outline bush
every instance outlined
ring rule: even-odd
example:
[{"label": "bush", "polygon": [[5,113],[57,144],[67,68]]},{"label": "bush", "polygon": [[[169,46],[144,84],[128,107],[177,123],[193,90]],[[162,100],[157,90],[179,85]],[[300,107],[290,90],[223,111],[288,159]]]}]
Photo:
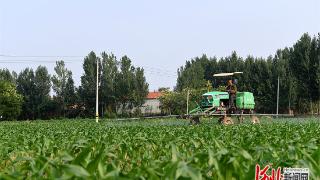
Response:
[{"label": "bush", "polygon": [[14,84],[4,81],[0,81],[0,120],[12,120],[17,118],[21,112],[22,96],[16,92],[16,90]]}]

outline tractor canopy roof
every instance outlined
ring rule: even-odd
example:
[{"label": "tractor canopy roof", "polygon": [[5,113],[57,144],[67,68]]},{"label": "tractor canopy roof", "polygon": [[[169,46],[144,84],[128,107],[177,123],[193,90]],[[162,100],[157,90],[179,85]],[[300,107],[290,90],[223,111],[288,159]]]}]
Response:
[{"label": "tractor canopy roof", "polygon": [[203,96],[207,96],[212,95],[210,96],[223,95],[228,95],[228,92],[218,91],[210,91],[212,92],[208,92],[202,95]]},{"label": "tractor canopy roof", "polygon": [[235,75],[244,73],[242,72],[234,72],[230,73],[220,73],[212,75],[215,77],[226,77]]}]

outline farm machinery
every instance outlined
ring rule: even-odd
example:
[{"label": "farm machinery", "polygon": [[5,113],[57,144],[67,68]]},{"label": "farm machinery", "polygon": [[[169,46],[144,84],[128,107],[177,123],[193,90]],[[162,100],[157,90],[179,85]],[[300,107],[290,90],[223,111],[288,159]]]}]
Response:
[{"label": "farm machinery", "polygon": [[[188,112],[187,116],[190,120],[190,122],[196,124],[200,122],[200,117],[219,116],[219,123],[226,124],[234,124],[232,117],[237,117],[239,123],[243,122],[245,116],[251,116],[251,123],[259,123],[259,119],[255,113],[254,115],[255,103],[253,93],[249,92],[237,92],[236,88],[235,91],[227,90],[228,88],[227,86],[226,91],[210,91],[202,95],[201,99],[196,108]],[[229,85],[234,87],[237,83],[237,79],[231,78],[238,74],[242,74],[242,72],[234,72],[232,73],[224,73],[214,74],[214,77],[221,80],[221,78],[225,80],[227,77]]]}]

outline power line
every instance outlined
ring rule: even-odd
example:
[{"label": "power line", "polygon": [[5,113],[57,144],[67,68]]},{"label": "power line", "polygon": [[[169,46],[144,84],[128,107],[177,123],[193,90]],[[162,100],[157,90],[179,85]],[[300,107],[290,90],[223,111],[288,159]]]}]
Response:
[{"label": "power line", "polygon": [[170,71],[156,70],[149,68],[145,68],[143,67],[145,71],[146,72],[150,72],[160,74],[164,74],[168,75],[177,76],[177,73],[171,72]]},{"label": "power line", "polygon": [[166,77],[171,78],[175,78],[178,76],[176,75],[172,75],[163,73],[159,73],[150,71],[146,71],[145,74],[148,74],[155,75],[160,78]]},{"label": "power line", "polygon": [[177,72],[175,71],[168,70],[164,68],[156,67],[154,67],[146,65],[138,65],[138,67],[142,67],[143,69],[148,71],[148,70],[150,71],[162,73],[174,75],[177,75]]},{"label": "power line", "polygon": [[[6,63],[11,64],[26,63],[56,63],[57,60],[1,60],[0,58],[0,63],[3,64],[8,64]],[[82,61],[63,61],[66,63],[79,63],[81,62],[82,64]]]},{"label": "power line", "polygon": [[[17,59],[13,60],[5,59],[0,59],[0,64],[11,64],[28,63],[55,63],[58,61],[56,60],[43,60],[25,59]],[[159,68],[156,68],[148,66],[139,66],[143,68],[146,73],[151,72],[151,74],[159,74],[159,75],[163,74],[171,76],[177,76],[177,74],[178,73],[167,70]],[[63,62],[70,64],[71,63],[81,63],[84,61],[82,60],[76,59],[78,60],[69,60]]]},{"label": "power line", "polygon": [[[17,61],[17,63],[20,63],[22,61],[26,61],[35,62],[39,60],[37,60],[33,59],[1,59],[1,57],[14,58],[18,58],[16,57],[23,58],[84,58],[87,56],[69,55],[16,55],[0,54],[0,62],[1,60],[6,61]],[[151,69],[155,71],[160,71],[164,72],[165,71],[169,73],[176,74],[168,70],[161,68],[157,67],[153,67],[145,65],[139,66],[142,67],[145,69]],[[57,60],[40,60],[38,61],[40,62],[45,62],[54,61],[54,62]],[[77,60],[79,59],[68,59],[68,61],[79,61]],[[83,59],[79,60],[80,61],[83,61]],[[65,62],[67,62],[66,60]]]},{"label": "power line", "polygon": [[83,58],[85,56],[81,56],[67,55],[58,56],[56,55],[29,55],[25,56],[21,55],[12,55],[0,54],[0,57],[20,57],[35,58],[44,58],[53,57],[60,58],[64,57],[67,58],[71,57],[75,57],[79,58],[79,57]]},{"label": "power line", "polygon": [[[24,58],[22,57],[27,57],[29,56],[9,56],[12,57],[18,57],[23,58],[21,59],[1,59],[1,57],[9,57],[5,55],[0,55],[0,59],[0,64],[23,64],[38,63],[42,63],[53,64],[57,62],[57,60],[53,60],[27,59],[23,59]],[[153,67],[145,65],[139,66],[138,64],[138,66],[143,68],[146,74],[148,74],[155,75],[160,77],[175,78],[177,77],[177,72],[169,71],[169,70],[157,67]],[[69,59],[65,61],[63,61],[67,64],[82,63],[83,61],[83,59]],[[51,56],[31,56],[34,57],[53,57]],[[52,56],[55,57],[63,57],[61,56]],[[74,56],[66,56],[69,57],[76,57]]]}]

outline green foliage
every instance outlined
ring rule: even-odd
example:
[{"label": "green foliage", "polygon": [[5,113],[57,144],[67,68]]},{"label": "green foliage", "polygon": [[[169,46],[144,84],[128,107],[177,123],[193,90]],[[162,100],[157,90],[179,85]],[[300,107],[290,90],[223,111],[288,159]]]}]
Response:
[{"label": "green foliage", "polygon": [[21,106],[23,98],[22,97],[20,94],[18,94],[15,88],[14,84],[12,84],[12,83],[0,80],[0,121],[3,120],[13,120],[17,118],[21,112]]},{"label": "green foliage", "polygon": [[256,58],[249,56],[244,59],[240,57],[234,52],[229,56],[218,60],[214,57],[210,59],[206,56],[197,57],[186,62],[185,66],[178,69],[178,76],[176,90],[179,92],[186,88],[190,88],[197,89],[206,87],[204,83],[208,80],[212,82],[214,87],[225,84],[227,79],[213,79],[212,75],[216,73],[227,72],[243,71],[243,74],[236,77],[239,81],[237,86],[239,91],[248,91],[253,92],[256,102],[256,111],[263,113],[275,113],[276,109],[276,102],[277,82],[278,76],[280,80],[280,112],[286,113],[293,108],[298,113],[320,113],[320,49],[320,36],[311,38],[308,34],[304,34],[300,39],[293,47],[278,50],[275,55],[267,58]]},{"label": "green foliage", "polygon": [[149,85],[150,84],[146,83],[146,79],[144,75],[144,69],[139,67],[137,69],[136,67],[134,74],[133,87],[133,103],[135,107],[139,107],[143,104],[148,93],[148,89]]},{"label": "green foliage", "polygon": [[50,112],[50,106],[48,106],[51,99],[50,98],[51,83],[50,76],[46,67],[42,66],[38,66],[38,67],[35,72],[34,84],[35,86],[35,98],[36,108],[37,118],[46,119],[48,118],[48,114],[46,113]]},{"label": "green foliage", "polygon": [[[163,114],[172,114],[177,115],[186,114],[187,112],[187,99],[188,89],[184,89],[184,90],[180,92],[165,90],[162,91],[162,94],[159,99],[161,104],[160,108]],[[189,90],[189,111],[197,107],[197,103],[200,99],[202,94],[206,92],[205,89],[200,90],[190,89]]]},{"label": "green foliage", "polygon": [[172,114],[185,114],[186,112],[186,103],[187,101],[186,94],[177,92],[168,91],[164,91],[159,99],[161,104],[160,108],[162,112],[162,113],[171,115]]},{"label": "green foliage", "polygon": [[57,60],[56,65],[54,68],[56,74],[55,74],[51,77],[52,83],[52,87],[54,91],[56,94],[56,96],[62,99],[65,98],[65,89],[67,80],[70,75],[70,71],[69,71],[65,68],[65,64],[64,61],[58,61]]},{"label": "green foliage", "polygon": [[35,89],[36,89],[34,81],[34,71],[31,69],[27,68],[20,72],[20,73],[17,79],[17,90],[19,94],[23,95],[22,114],[21,112],[20,118],[23,119],[35,119],[36,115],[36,95]]},{"label": "green foliage", "polygon": [[70,107],[70,106],[75,104],[77,100],[76,92],[75,89],[76,89],[74,85],[74,81],[72,77],[72,73],[71,70],[67,79],[65,90],[65,96],[64,100],[66,104],[68,107],[69,109]]},{"label": "green foliage", "polygon": [[131,116],[133,107],[139,107],[143,104],[148,91],[148,85],[145,78],[143,68],[135,67],[131,64],[131,59],[124,55],[119,62],[114,54],[108,54],[105,52],[101,53],[102,59],[96,57],[95,53],[92,52],[85,58],[83,67],[85,72],[81,79],[81,85],[79,88],[79,94],[83,102],[89,116],[93,114],[95,106],[96,68],[96,64],[97,58],[99,65],[99,96],[100,100],[99,109],[103,110],[99,112],[104,112],[103,117],[106,112],[108,117],[114,117],[114,114],[119,113],[125,113]]},{"label": "green foliage", "polygon": [[116,111],[116,98],[117,100],[116,91],[116,77],[119,72],[118,71],[118,67],[117,69],[118,62],[115,55],[111,53],[109,56],[108,54],[104,52],[100,55],[102,56],[102,66],[101,85],[101,93],[103,109],[108,112],[105,114],[109,115],[111,113]]},{"label": "green foliage", "polygon": [[72,78],[72,72],[65,67],[65,65],[64,61],[57,61],[54,69],[56,74],[53,75],[51,79],[52,83],[52,87],[56,95],[55,96],[55,101],[59,104],[59,108],[58,108],[61,112],[60,111],[59,116],[63,115],[64,117],[69,114],[70,106],[76,105],[75,104],[76,100],[76,96],[75,91],[74,82]]},{"label": "green foliage", "polygon": [[[100,76],[101,72],[100,58],[96,56],[96,55],[92,50],[84,59],[83,67],[84,73],[82,77],[81,75],[81,85],[79,88],[80,97],[84,104],[88,114],[93,117],[95,110],[96,89],[96,85],[97,81],[96,79],[97,73],[97,62],[99,67],[98,70],[98,76]],[[98,82],[99,84],[100,82],[100,77]]]},{"label": "green foliage", "polygon": [[134,97],[133,98],[134,80],[134,73],[135,69],[133,65],[132,67],[131,61],[127,56],[123,56],[120,60],[120,72],[117,74],[116,79],[116,93],[117,99],[119,102],[120,107],[122,110],[124,112],[133,108],[133,104],[132,101]]},{"label": "green foliage", "polygon": [[208,65],[209,61],[206,55],[201,56],[203,57],[192,59],[191,61],[187,61],[185,67],[180,67],[180,69],[178,69],[178,78],[177,83],[176,90],[181,91],[185,88],[195,88],[204,87],[206,83],[205,76],[205,67]]},{"label": "green foliage", "polygon": [[43,66],[39,66],[35,72],[31,69],[27,68],[20,73],[17,79],[17,91],[22,95],[24,99],[22,107],[22,112],[20,118],[23,119],[36,119],[38,118],[47,119],[51,116],[54,111],[53,107],[54,107],[51,99],[49,94],[51,87],[50,75],[48,73],[47,68]]},{"label": "green foliage", "polygon": [[294,167],[309,168],[311,179],[320,179],[320,140],[319,121],[296,119],[278,119],[274,122],[265,122],[259,125],[245,124],[230,126],[222,126],[217,124],[215,119],[209,121],[203,120],[201,126],[189,126],[187,121],[182,120],[158,119],[152,120],[126,122],[106,121],[98,124],[91,120],[72,121],[68,120],[51,122],[42,121],[26,122],[4,122],[0,124],[0,179],[127,179],[254,179],[255,165],[259,164],[263,167],[271,164],[273,168],[282,167]]},{"label": "green foliage", "polygon": [[17,74],[13,71],[11,74],[10,71],[7,69],[0,69],[0,81],[5,81],[10,82],[15,84],[15,83],[17,76]]},{"label": "green foliage", "polygon": [[310,62],[311,42],[311,38],[308,34],[304,34],[296,44],[294,45],[293,50],[292,56],[290,56],[290,67],[297,81],[298,87],[297,85],[297,90],[299,94],[304,94],[300,96],[299,95],[297,100],[298,102],[298,107],[301,112],[306,112],[310,110],[310,106],[309,101],[311,104],[312,99],[311,98],[311,91],[312,89],[310,87],[313,80],[311,79],[312,75],[310,71],[311,65],[310,67]]}]

